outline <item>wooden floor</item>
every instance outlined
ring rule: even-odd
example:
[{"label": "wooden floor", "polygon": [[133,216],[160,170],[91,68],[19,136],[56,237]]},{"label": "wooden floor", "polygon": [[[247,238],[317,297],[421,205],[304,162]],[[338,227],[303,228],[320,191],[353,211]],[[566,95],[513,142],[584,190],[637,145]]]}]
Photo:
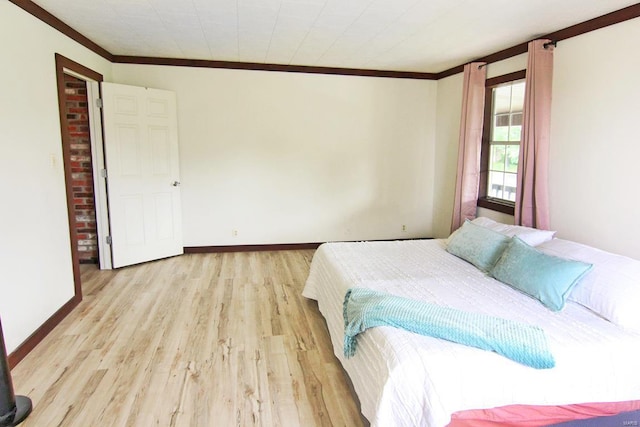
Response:
[{"label": "wooden floor", "polygon": [[100,271],[92,266],[83,268],[84,301],[12,371],[15,393],[28,395],[34,402],[34,411],[21,427],[74,426],[223,426],[363,426],[359,410],[337,359],[333,356],[326,326],[314,302],[300,296],[314,251],[255,252],[214,254],[192,254],[112,271]]}]

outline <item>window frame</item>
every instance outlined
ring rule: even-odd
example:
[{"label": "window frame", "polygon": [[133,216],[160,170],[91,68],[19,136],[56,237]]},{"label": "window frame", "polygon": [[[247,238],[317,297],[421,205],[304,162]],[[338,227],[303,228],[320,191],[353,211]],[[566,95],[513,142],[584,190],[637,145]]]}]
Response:
[{"label": "window frame", "polygon": [[522,70],[491,78],[485,80],[485,97],[481,154],[479,182],[479,196],[477,202],[477,206],[511,215],[515,214],[515,203],[507,200],[488,197],[487,192],[490,154],[491,148],[491,131],[492,107],[493,99],[492,92],[495,87],[526,78],[526,70]]}]

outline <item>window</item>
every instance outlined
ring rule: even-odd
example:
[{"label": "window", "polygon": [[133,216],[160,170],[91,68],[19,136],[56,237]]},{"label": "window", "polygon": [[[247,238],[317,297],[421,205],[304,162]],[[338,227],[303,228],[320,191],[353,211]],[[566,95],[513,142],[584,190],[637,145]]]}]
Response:
[{"label": "window", "polygon": [[525,70],[486,80],[485,111],[481,160],[480,193],[479,206],[507,213],[513,214],[516,196],[517,174],[521,136],[525,87]]}]

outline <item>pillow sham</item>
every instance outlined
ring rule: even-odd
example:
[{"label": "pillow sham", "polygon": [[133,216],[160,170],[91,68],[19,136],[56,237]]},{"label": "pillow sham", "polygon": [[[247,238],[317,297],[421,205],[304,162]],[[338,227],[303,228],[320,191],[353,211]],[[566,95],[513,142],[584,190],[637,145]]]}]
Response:
[{"label": "pillow sham", "polygon": [[493,266],[507,246],[509,242],[510,238],[491,230],[474,224],[467,219],[464,224],[449,237],[446,250],[450,253],[469,262],[484,272],[488,272]]},{"label": "pillow sham", "polygon": [[552,311],[559,311],[563,309],[569,293],[582,277],[592,268],[591,264],[562,258],[546,254],[532,247],[516,236],[512,240],[490,273],[493,277],[537,299]]},{"label": "pillow sham", "polygon": [[582,305],[615,324],[629,330],[640,332],[640,261],[611,253],[571,241],[559,239],[554,239],[541,245],[537,249],[551,255],[559,256],[593,264],[593,269],[571,292],[568,299]]},{"label": "pillow sham", "polygon": [[478,217],[472,221],[473,223],[498,232],[510,237],[517,236],[531,246],[536,246],[553,238],[556,232],[555,231],[543,230],[522,226],[504,224],[485,217]]}]

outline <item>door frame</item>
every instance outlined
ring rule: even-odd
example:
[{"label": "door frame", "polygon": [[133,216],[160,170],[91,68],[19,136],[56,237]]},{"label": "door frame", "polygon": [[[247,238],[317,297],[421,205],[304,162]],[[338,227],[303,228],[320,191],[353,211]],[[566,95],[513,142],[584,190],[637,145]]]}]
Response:
[{"label": "door frame", "polygon": [[68,130],[65,103],[65,93],[64,74],[71,75],[85,81],[87,85],[87,96],[89,115],[89,129],[91,145],[97,228],[97,234],[100,269],[111,269],[111,252],[109,247],[106,243],[109,227],[106,205],[106,185],[105,180],[100,178],[100,170],[104,168],[104,155],[102,141],[102,123],[101,112],[94,101],[101,96],[99,84],[104,80],[103,75],[56,52],[55,56],[57,88],[60,120],[68,215],[75,293],[75,297],[81,302],[82,296],[79,255],[76,243],[77,239],[77,233],[75,227],[75,211],[71,178],[70,151],[71,139]]}]

